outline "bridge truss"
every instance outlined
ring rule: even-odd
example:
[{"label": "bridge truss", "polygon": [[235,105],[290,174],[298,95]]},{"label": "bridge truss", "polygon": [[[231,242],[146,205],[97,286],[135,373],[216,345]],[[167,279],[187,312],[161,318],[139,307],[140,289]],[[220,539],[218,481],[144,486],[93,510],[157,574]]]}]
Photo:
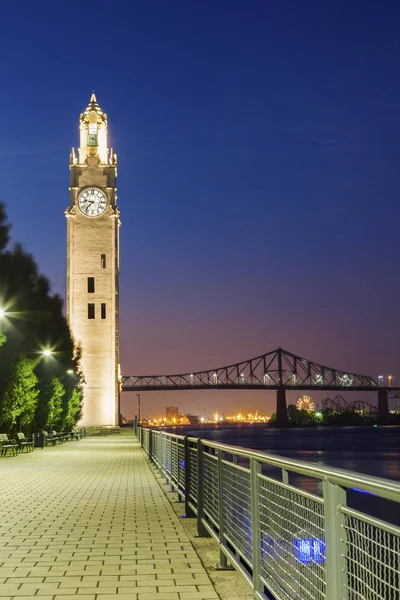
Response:
[{"label": "bridge truss", "polygon": [[328,367],[296,355],[281,348],[271,352],[239,363],[205,371],[172,375],[122,376],[122,391],[143,391],[197,389],[267,389],[276,390],[280,388],[291,390],[313,389],[342,391],[351,390],[377,391],[380,387],[377,381],[371,377],[347,372]]}]

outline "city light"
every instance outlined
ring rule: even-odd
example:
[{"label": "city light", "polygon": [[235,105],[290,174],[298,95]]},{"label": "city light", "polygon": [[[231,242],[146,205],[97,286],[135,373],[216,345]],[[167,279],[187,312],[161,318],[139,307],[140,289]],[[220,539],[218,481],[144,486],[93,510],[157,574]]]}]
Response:
[{"label": "city light", "polygon": [[50,349],[46,349],[42,351],[43,356],[46,356],[47,357],[52,355],[52,351]]},{"label": "city light", "polygon": [[6,314],[5,310],[2,308],[0,308],[0,318],[3,318]]},{"label": "city light", "polygon": [[203,424],[217,425],[223,422],[241,424],[268,423],[271,418],[269,415],[261,415],[256,411],[245,414],[241,412],[231,416],[224,416],[218,412],[214,413],[211,418],[203,415],[201,417],[190,415],[179,414],[172,417],[166,417],[152,418],[148,420],[149,425],[156,427],[182,426],[191,425],[198,423]]},{"label": "city light", "polygon": [[226,421],[233,423],[246,423],[250,424],[255,423],[266,423],[270,420],[270,416],[264,415],[260,415],[257,411],[253,412],[250,412],[246,414],[243,414],[240,412],[235,415],[226,417]]}]

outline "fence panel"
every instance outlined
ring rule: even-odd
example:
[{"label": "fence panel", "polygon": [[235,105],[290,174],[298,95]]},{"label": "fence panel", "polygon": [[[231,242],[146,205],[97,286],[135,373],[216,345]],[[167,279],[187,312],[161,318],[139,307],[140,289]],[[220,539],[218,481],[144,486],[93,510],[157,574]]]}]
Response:
[{"label": "fence panel", "polygon": [[197,484],[198,458],[197,443],[195,446],[190,440],[189,443],[188,455],[189,461],[189,492],[188,492],[190,504],[195,511],[197,511],[197,495],[198,491]]},{"label": "fence panel", "polygon": [[322,600],[326,597],[325,574],[325,547],[323,499],[261,475],[259,475],[261,549],[261,572],[267,586],[277,598],[301,598],[307,600]]},{"label": "fence panel", "polygon": [[243,558],[252,566],[252,526],[250,478],[250,470],[237,467],[229,462],[223,461],[222,470],[222,487],[224,530],[224,534],[226,538]]},{"label": "fence panel", "polygon": [[365,514],[343,507],[339,510],[344,514],[347,537],[346,568],[347,586],[350,593],[350,598],[366,598],[370,600],[382,600],[400,598],[400,532],[397,527],[388,527],[387,523],[374,521]]},{"label": "fence panel", "polygon": [[204,452],[203,455],[203,486],[202,490],[203,496],[203,505],[204,513],[210,520],[216,528],[218,528],[219,518],[219,485],[218,460],[215,455]]}]

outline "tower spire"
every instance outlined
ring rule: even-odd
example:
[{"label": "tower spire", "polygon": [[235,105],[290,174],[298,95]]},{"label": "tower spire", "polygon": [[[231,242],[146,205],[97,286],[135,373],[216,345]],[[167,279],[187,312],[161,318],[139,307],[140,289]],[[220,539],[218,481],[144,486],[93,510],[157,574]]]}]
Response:
[{"label": "tower spire", "polygon": [[89,104],[85,110],[80,116],[80,136],[79,159],[80,164],[83,164],[89,155],[98,155],[102,164],[107,164],[109,152],[107,146],[107,116],[98,104],[94,89],[91,95]]}]

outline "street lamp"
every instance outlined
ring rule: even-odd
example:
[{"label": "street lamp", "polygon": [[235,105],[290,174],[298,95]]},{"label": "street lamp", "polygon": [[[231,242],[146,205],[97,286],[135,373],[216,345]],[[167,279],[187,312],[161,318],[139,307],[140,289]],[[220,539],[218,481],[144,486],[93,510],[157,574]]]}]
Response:
[{"label": "street lamp", "polygon": [[0,318],[4,318],[6,315],[6,313],[4,309],[2,308],[0,308]]},{"label": "street lamp", "polygon": [[382,375],[378,375],[378,379],[379,385],[382,385],[383,383],[383,377]]},{"label": "street lamp", "polygon": [[52,355],[52,351],[50,349],[46,349],[42,351],[42,355],[46,357],[50,356]]},{"label": "street lamp", "polygon": [[390,375],[388,375],[388,382],[390,388],[391,386],[392,376]]},{"label": "street lamp", "polygon": [[138,423],[140,424],[141,419],[140,410],[140,394],[136,394],[137,396],[137,407]]}]

